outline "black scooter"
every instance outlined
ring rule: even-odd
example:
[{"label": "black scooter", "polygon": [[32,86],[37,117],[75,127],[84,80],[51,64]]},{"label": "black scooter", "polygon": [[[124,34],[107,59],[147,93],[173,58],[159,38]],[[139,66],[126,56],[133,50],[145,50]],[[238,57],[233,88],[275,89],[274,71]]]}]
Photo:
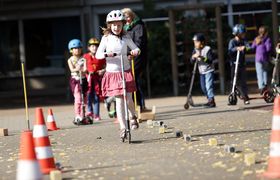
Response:
[{"label": "black scooter", "polygon": [[192,91],[194,80],[196,74],[196,70],[198,65],[198,60],[196,60],[194,64],[193,70],[192,73],[191,82],[189,88],[188,94],[187,96],[187,100],[184,106],[184,107],[186,110],[189,109],[190,106],[195,107],[206,107],[207,105],[206,103],[196,104],[194,102],[192,98]]},{"label": "black scooter", "polygon": [[[238,73],[238,68],[240,53],[240,51],[237,51],[237,54],[235,68],[233,81],[232,90],[228,98],[228,105],[236,105],[238,100],[237,97],[242,100],[244,99],[239,88],[236,86]],[[275,94],[279,93],[279,86],[278,89],[274,88],[269,88],[264,91],[261,97],[257,97],[249,98],[249,100],[260,99],[265,99],[263,100],[267,103],[271,103],[273,102],[276,95]],[[272,80],[276,77],[278,68],[278,53],[275,61],[274,72],[274,74]]]},{"label": "black scooter", "polygon": [[279,59],[279,52],[278,54],[277,52],[276,57],[273,61],[274,66],[272,76],[271,85],[269,89],[264,92],[264,98],[267,103],[272,103],[277,95],[280,95],[279,77]]},{"label": "black scooter", "polygon": [[[93,124],[93,119],[90,117],[85,115],[85,105],[84,100],[85,96],[84,98],[85,92],[84,93],[83,82],[82,73],[80,70],[79,75],[79,83],[81,91],[80,90],[81,95],[82,107],[82,115],[81,119],[74,119],[73,123],[76,125],[86,125]],[[87,61],[83,58],[79,59],[78,62],[80,64],[82,64]]]},{"label": "black scooter", "polygon": [[236,61],[234,74],[233,82],[232,86],[232,90],[229,96],[228,97],[228,105],[236,105],[238,100],[237,97],[241,98],[241,91],[237,88],[236,83],[237,83],[238,69],[239,59],[240,55],[240,51],[237,51]]}]

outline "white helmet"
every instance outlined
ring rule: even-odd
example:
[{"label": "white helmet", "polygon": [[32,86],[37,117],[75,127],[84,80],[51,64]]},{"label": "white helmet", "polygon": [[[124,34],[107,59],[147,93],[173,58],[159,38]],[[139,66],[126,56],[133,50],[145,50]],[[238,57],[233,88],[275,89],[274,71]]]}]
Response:
[{"label": "white helmet", "polygon": [[111,11],[107,16],[106,20],[107,24],[108,22],[119,21],[124,21],[125,19],[123,13],[119,10],[115,10]]}]

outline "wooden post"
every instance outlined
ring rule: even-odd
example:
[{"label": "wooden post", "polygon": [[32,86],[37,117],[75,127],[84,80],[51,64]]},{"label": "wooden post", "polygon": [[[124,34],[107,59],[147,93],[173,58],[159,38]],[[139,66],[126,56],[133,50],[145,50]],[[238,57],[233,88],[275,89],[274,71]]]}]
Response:
[{"label": "wooden post", "polygon": [[25,107],[25,112],[27,124],[28,130],[30,130],[30,123],[29,119],[28,104],[27,94],[26,81],[25,73],[26,65],[26,60],[25,45],[24,30],[24,26],[23,21],[24,20],[20,19],[18,21],[19,40],[19,49],[21,65],[23,83],[23,87]]},{"label": "wooden post", "polygon": [[225,74],[224,59],[223,42],[222,24],[221,17],[221,9],[218,5],[215,9],[216,19],[217,36],[218,50],[218,59],[219,71],[220,89],[221,94],[225,94]]},{"label": "wooden post", "polygon": [[173,10],[169,10],[168,12],[169,18],[170,33],[169,34],[170,38],[171,54],[171,58],[172,72],[173,88],[173,92],[174,96],[177,96],[178,94],[178,73],[177,58],[176,41],[176,36],[175,27],[174,18],[174,14]]},{"label": "wooden post", "polygon": [[278,41],[279,26],[278,21],[278,15],[277,4],[277,0],[272,0],[271,6],[272,8],[272,22],[273,40],[274,46],[275,48]]}]

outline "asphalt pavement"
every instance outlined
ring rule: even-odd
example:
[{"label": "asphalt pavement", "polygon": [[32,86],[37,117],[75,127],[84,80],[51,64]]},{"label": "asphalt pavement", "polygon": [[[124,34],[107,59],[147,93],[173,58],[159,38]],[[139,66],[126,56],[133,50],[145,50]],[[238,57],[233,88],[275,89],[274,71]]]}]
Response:
[{"label": "asphalt pavement", "polygon": [[[66,104],[42,106],[46,120],[48,108],[52,108],[57,126],[62,129],[49,132],[50,139],[55,161],[61,165],[63,179],[126,179],[130,180],[139,179],[169,179],[225,179],[229,180],[244,179],[259,179],[257,176],[266,170],[269,151],[269,141],[271,128],[273,104],[266,104],[263,99],[252,100],[250,105],[245,105],[240,100],[236,106],[227,106],[227,96],[216,96],[217,108],[192,107],[187,110],[183,109],[187,97],[169,97],[146,100],[147,107],[157,106],[156,121],[163,121],[167,128],[164,134],[159,134],[159,127],[149,127],[146,122],[142,122],[139,129],[132,131],[132,144],[120,142],[118,124],[114,123],[114,119],[109,118],[102,103],[101,106],[101,116],[102,120],[91,125],[83,126],[76,126],[72,124],[73,114],[73,104]],[[0,179],[15,179],[19,149],[20,132],[28,128],[23,107],[0,109],[0,128],[8,128],[9,136],[0,137]],[[255,162],[249,165],[244,162],[244,157],[251,153],[256,155]],[[35,120],[35,106],[29,109],[29,117],[31,128]],[[181,137],[176,137],[176,131],[181,131],[185,134],[192,136],[192,140],[188,142]],[[205,97],[196,96],[192,99],[197,103],[206,102]],[[231,153],[224,149],[228,146],[235,147],[235,152]],[[217,139],[217,145],[209,143],[209,139]],[[43,179],[50,179],[46,174]]]}]

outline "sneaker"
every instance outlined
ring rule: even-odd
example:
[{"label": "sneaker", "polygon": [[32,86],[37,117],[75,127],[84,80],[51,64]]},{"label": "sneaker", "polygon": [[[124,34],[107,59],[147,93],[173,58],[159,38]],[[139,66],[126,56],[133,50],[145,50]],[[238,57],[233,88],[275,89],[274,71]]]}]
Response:
[{"label": "sneaker", "polygon": [[245,105],[249,105],[250,103],[248,95],[244,97],[244,103]]},{"label": "sneaker", "polygon": [[135,115],[132,119],[131,121],[130,119],[131,129],[134,130],[139,128],[139,123],[137,122],[137,118]]},{"label": "sneaker", "polygon": [[209,100],[206,104],[207,107],[212,108],[216,107],[215,101],[216,100],[213,99]]},{"label": "sneaker", "polygon": [[121,129],[120,132],[120,137],[122,142],[124,142],[126,138],[126,129],[124,128],[125,129]]},{"label": "sneaker", "polygon": [[108,116],[111,118],[115,117],[116,113],[116,112],[117,111],[113,110],[108,112]]},{"label": "sneaker", "polygon": [[89,112],[85,115],[88,117],[94,118],[94,114],[91,112]]},{"label": "sneaker", "polygon": [[251,104],[250,103],[250,101],[248,100],[244,100],[244,104],[247,105]]},{"label": "sneaker", "polygon": [[94,121],[100,121],[101,120],[100,116],[94,116]]},{"label": "sneaker", "polygon": [[80,124],[82,120],[81,115],[80,117],[79,115],[75,117],[73,122],[75,125],[79,125]]}]

